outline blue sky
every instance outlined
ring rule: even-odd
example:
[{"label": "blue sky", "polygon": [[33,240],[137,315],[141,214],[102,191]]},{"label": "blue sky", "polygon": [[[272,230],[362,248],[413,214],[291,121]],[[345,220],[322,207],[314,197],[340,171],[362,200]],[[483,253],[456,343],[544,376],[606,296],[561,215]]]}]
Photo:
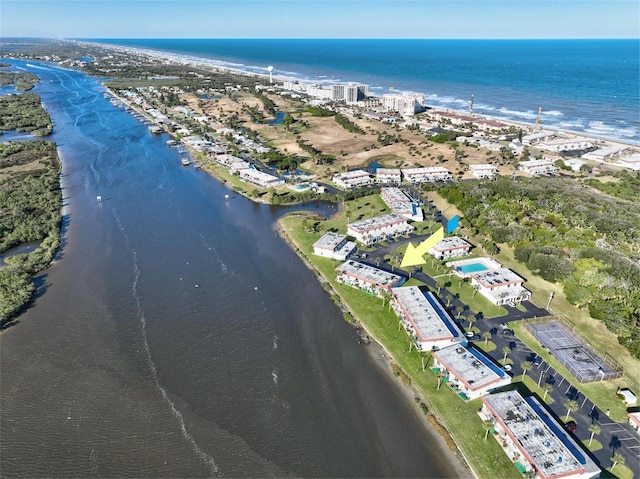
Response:
[{"label": "blue sky", "polygon": [[636,0],[474,0],[188,0],[0,0],[0,36],[75,38],[640,38],[640,2]]}]

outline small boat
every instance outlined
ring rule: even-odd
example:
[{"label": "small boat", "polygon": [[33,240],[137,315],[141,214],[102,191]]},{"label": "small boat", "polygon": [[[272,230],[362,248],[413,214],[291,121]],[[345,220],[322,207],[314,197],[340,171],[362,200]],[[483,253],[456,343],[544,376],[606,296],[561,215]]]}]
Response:
[{"label": "small boat", "polygon": [[171,147],[177,145],[177,141],[172,139],[168,140],[167,140],[166,144]]},{"label": "small boat", "polygon": [[200,169],[202,166],[201,162],[197,161],[195,163],[194,161],[194,166],[196,169]]},{"label": "small boat", "polygon": [[184,166],[188,166],[190,163],[189,159],[183,157],[181,160],[182,165]]}]

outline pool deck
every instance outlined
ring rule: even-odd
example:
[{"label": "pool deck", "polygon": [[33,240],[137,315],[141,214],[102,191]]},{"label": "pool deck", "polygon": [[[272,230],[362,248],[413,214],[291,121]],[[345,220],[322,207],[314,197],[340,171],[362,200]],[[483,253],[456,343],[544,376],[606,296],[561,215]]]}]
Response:
[{"label": "pool deck", "polygon": [[[480,271],[493,270],[502,268],[502,265],[498,262],[491,258],[485,257],[480,257],[478,258],[472,258],[455,261],[447,262],[446,266],[452,269],[456,275],[462,278],[467,278],[472,274]],[[475,268],[465,271],[465,266],[469,267],[473,265],[481,265],[485,268]]]}]

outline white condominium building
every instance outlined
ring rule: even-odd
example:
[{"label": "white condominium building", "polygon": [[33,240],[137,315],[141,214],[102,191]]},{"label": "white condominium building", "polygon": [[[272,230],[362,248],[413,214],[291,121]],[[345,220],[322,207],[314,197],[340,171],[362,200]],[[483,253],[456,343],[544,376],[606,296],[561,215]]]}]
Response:
[{"label": "white condominium building", "polygon": [[377,242],[395,238],[402,235],[411,233],[415,228],[410,225],[405,217],[393,213],[347,224],[347,234],[353,237],[359,242],[365,245],[371,245]]},{"label": "white condominium building", "polygon": [[550,131],[546,131],[542,130],[544,131],[539,131],[522,137],[522,141],[523,145],[532,145],[543,141],[547,141],[555,137],[557,133]]},{"label": "white condominium building", "polygon": [[404,191],[397,187],[381,187],[380,197],[391,210],[391,212],[402,216],[413,221],[423,221],[424,217],[423,212],[419,205],[404,192]]},{"label": "white condominium building", "polygon": [[443,167],[436,167],[429,167],[405,169],[402,170],[404,177],[411,183],[415,184],[424,182],[449,181],[452,179],[452,175],[450,171]]},{"label": "white condominium building", "polygon": [[465,347],[461,345],[452,345],[432,353],[434,362],[433,366],[444,373],[444,381],[464,401],[472,400],[485,395],[493,390],[510,384],[512,378],[498,365],[480,351],[474,347]]},{"label": "white condominium building", "polygon": [[490,164],[476,164],[474,165],[469,165],[469,173],[477,178],[491,178],[497,175],[498,171],[496,167]]},{"label": "white condominium building", "polygon": [[373,184],[373,180],[368,172],[364,170],[354,170],[335,175],[332,179],[333,182],[340,187],[346,189],[357,187],[365,186]]},{"label": "white condominium building", "polygon": [[331,85],[331,99],[335,101],[340,101],[342,100],[349,104],[353,104],[366,98],[368,94],[368,85],[355,83],[348,83],[346,84],[337,84]]},{"label": "white condominium building", "polygon": [[559,168],[554,165],[554,161],[550,159],[532,159],[534,160],[523,161],[518,163],[518,169],[525,172],[533,175],[546,174],[555,174],[559,172]]},{"label": "white condominium building", "polygon": [[332,232],[327,232],[313,244],[314,252],[315,255],[326,257],[342,261],[346,261],[348,257],[356,248],[356,243],[348,241],[346,235]]},{"label": "white condominium building", "polygon": [[570,138],[560,138],[541,142],[538,146],[538,148],[556,152],[585,150],[593,147],[593,143],[589,140],[577,138],[572,139]]},{"label": "white condominium building", "polygon": [[482,398],[483,406],[479,414],[484,419],[494,422],[495,438],[502,444],[504,452],[515,462],[519,469],[535,472],[535,477],[541,479],[590,479],[600,477],[601,470],[589,457],[540,401],[533,396],[523,397],[516,389],[492,394]]},{"label": "white condominium building", "polygon": [[397,112],[404,116],[410,116],[416,113],[423,111],[424,107],[424,96],[417,94],[395,94],[391,93],[382,95],[382,106],[385,111],[390,111]]},{"label": "white condominium building", "polygon": [[349,260],[342,264],[336,268],[337,276],[336,281],[367,292],[373,295],[380,296],[384,293],[389,293],[393,287],[399,286],[405,281],[404,277],[379,269],[369,265]]},{"label": "white condominium building", "polygon": [[618,156],[629,149],[625,146],[614,145],[606,147],[582,155],[582,158],[593,161],[604,162]]},{"label": "white condominium building", "polygon": [[433,247],[428,252],[438,260],[440,260],[468,255],[472,245],[463,239],[455,236],[448,237],[441,240]]},{"label": "white condominium building", "polygon": [[530,291],[523,287],[524,279],[511,270],[504,268],[487,270],[469,274],[470,282],[483,296],[496,305],[508,304],[513,305],[529,299],[531,295]]},{"label": "white condominium building", "polygon": [[394,169],[386,168],[376,168],[376,182],[380,184],[400,184],[402,179],[401,172],[399,168]]},{"label": "white condominium building", "polygon": [[463,335],[449,314],[442,306],[433,293],[429,292],[424,293],[416,286],[392,288],[393,301],[392,305],[396,314],[409,334],[414,340],[418,349],[424,351],[446,347],[463,341]]},{"label": "white condominium building", "polygon": [[284,183],[284,180],[269,174],[256,170],[252,168],[246,168],[238,171],[240,179],[251,184],[264,188],[274,187]]}]

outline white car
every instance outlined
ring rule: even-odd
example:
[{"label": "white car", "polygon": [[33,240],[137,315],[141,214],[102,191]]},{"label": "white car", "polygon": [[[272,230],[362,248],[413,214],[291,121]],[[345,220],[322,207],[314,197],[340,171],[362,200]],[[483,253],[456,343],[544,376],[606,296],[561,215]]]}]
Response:
[{"label": "white car", "polygon": [[507,364],[503,366],[503,370],[507,372],[510,372],[512,370],[512,366],[509,364]]}]

